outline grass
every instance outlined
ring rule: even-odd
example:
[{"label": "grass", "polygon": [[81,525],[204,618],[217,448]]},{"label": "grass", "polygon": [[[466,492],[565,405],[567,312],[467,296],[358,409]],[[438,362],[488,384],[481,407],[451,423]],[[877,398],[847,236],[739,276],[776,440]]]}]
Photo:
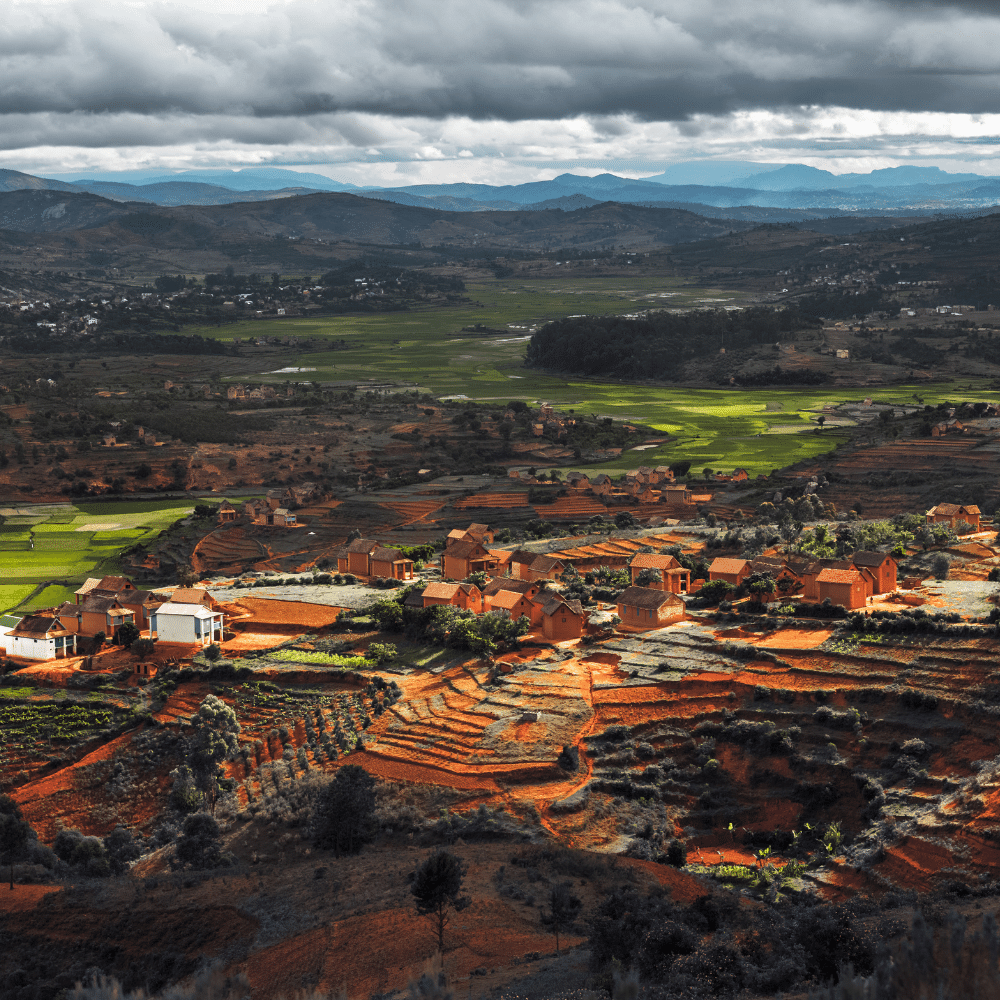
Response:
[{"label": "grass", "polygon": [[[32,515],[30,504],[0,510],[5,519],[0,535],[0,577],[12,591],[8,596],[0,585],[0,605],[7,610],[27,596],[33,588],[25,585],[57,581],[75,585],[90,577],[119,572],[118,550],[144,538],[151,538],[194,509],[194,501],[173,499],[126,502],[81,502],[70,505],[56,514]],[[39,607],[60,601],[44,601]]]},{"label": "grass", "polygon": [[4,612],[14,608],[31,595],[35,588],[35,584],[22,584],[0,584],[0,612]]},{"label": "grass", "polygon": [[318,651],[304,651],[289,649],[282,649],[269,654],[267,659],[285,662],[328,665],[349,668],[364,668],[371,667],[372,663],[363,657],[356,656],[352,657],[325,653]]},{"label": "grass", "polygon": [[[499,403],[518,398],[532,405],[543,399],[562,408],[643,422],[672,439],[656,449],[624,452],[618,459],[588,467],[588,472],[618,473],[639,466],[690,460],[696,473],[706,467],[727,472],[741,466],[754,476],[826,453],[848,438],[848,431],[830,427],[813,434],[822,405],[872,397],[878,402],[913,405],[915,392],[927,403],[964,399],[967,391],[958,384],[904,385],[882,389],[677,389],[664,386],[612,384],[548,374],[522,367],[529,330],[552,318],[576,314],[625,314],[656,306],[711,307],[735,300],[735,292],[686,287],[678,279],[640,277],[486,282],[469,285],[467,294],[475,304],[382,315],[255,321],[222,328],[189,328],[184,332],[224,340],[254,336],[289,336],[346,341],[348,349],[284,356],[259,377],[271,382],[294,381],[407,383],[438,396],[460,395]],[[505,332],[490,338],[462,337],[461,328],[478,324]],[[277,371],[283,367],[313,369],[305,373]],[[780,402],[781,410],[767,411],[764,404]]]},{"label": "grass", "polygon": [[75,588],[58,585],[50,585],[18,609],[26,612],[41,608],[57,607],[66,601],[76,603]]}]

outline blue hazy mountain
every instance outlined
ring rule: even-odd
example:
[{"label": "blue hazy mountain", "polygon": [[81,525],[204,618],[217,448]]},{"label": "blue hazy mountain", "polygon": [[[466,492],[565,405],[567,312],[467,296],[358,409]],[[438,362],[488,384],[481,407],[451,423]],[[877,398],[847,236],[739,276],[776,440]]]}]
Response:
[{"label": "blue hazy mountain", "polygon": [[956,183],[980,181],[990,179],[973,173],[952,174],[935,167],[924,167],[909,165],[874,170],[866,174],[859,173],[835,174],[829,171],[802,164],[789,164],[776,169],[745,177],[739,186],[753,189],[779,191],[806,190],[847,190],[866,187],[878,189],[922,185],[936,186]]},{"label": "blue hazy mountain", "polygon": [[82,182],[125,183],[141,186],[179,182],[209,184],[235,191],[256,191],[277,190],[285,188],[307,188],[313,190],[336,191],[356,190],[358,186],[345,182],[335,181],[325,175],[271,167],[252,167],[239,170],[213,169],[179,171],[165,174],[161,168],[126,171],[58,174],[53,177],[63,182],[77,183]]}]

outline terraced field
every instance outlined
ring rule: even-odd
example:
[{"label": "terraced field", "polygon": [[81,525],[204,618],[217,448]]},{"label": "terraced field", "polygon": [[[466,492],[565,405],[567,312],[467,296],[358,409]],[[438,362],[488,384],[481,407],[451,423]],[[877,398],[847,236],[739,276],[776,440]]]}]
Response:
[{"label": "terraced field", "polygon": [[[60,603],[88,577],[120,572],[119,552],[140,540],[151,538],[193,510],[194,502],[187,500],[153,500],[127,503],[113,502],[89,502],[0,508],[0,612],[15,609],[28,610]],[[50,585],[36,593],[45,584]]]}]

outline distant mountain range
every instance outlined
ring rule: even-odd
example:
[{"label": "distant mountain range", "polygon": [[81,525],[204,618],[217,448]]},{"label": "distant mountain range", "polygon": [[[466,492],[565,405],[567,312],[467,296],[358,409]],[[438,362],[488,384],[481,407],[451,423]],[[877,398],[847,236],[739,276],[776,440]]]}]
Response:
[{"label": "distant mountain range", "polygon": [[1000,177],[945,172],[936,167],[905,166],[841,175],[802,164],[773,165],[746,161],[707,161],[673,165],[659,175],[636,180],[606,173],[594,177],[565,173],[550,180],[503,186],[467,183],[409,185],[401,188],[359,187],[317,174],[269,167],[240,170],[190,170],[167,175],[153,170],[42,178],[9,170],[0,170],[0,191],[45,190],[92,193],[118,202],[144,202],[163,206],[212,205],[267,201],[320,192],[350,192],[368,198],[452,212],[543,210],[570,211],[606,202],[702,211],[714,217],[746,218],[748,210],[766,210],[760,221],[793,221],[798,218],[838,215],[921,215],[975,211],[1000,204]]}]

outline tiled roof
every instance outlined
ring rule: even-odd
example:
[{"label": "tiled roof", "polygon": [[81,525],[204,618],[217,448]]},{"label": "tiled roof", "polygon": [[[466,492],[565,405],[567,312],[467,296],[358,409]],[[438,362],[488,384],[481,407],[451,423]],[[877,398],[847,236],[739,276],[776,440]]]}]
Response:
[{"label": "tiled roof", "polygon": [[88,593],[98,587],[102,581],[97,578],[88,578],[81,587],[74,592],[77,595],[82,596]]},{"label": "tiled roof", "polygon": [[666,604],[683,604],[681,600],[672,593],[650,588],[633,586],[626,589],[618,598],[616,603],[647,609],[657,609]]},{"label": "tiled roof", "polygon": [[502,590],[514,593],[523,594],[531,590],[537,589],[538,584],[531,581],[506,578],[492,580],[483,591],[484,596],[490,596],[497,593]]},{"label": "tiled roof", "polygon": [[538,554],[527,550],[519,549],[512,552],[510,561],[514,563],[518,563],[526,565],[530,565]]},{"label": "tiled roof", "polygon": [[112,597],[96,596],[92,594],[86,597],[81,603],[79,607],[82,612],[104,614],[120,610],[120,605],[116,597]]},{"label": "tiled roof", "polygon": [[675,568],[679,565],[678,561],[672,556],[654,553],[637,553],[633,558],[631,564],[632,568],[642,569],[646,568],[661,569],[659,570]]},{"label": "tiled roof", "polygon": [[531,571],[547,573],[564,564],[559,560],[547,555],[538,555],[530,564]]},{"label": "tiled roof", "polygon": [[23,618],[10,635],[41,637],[52,631],[66,632],[59,619],[48,615],[30,615]]},{"label": "tiled roof", "polygon": [[861,579],[861,575],[856,569],[842,569],[824,568],[817,578],[817,582],[822,583],[853,584]]},{"label": "tiled roof", "polygon": [[466,540],[458,541],[449,546],[445,551],[445,555],[463,559],[467,558],[478,551],[486,552],[477,540],[470,540]]},{"label": "tiled roof", "polygon": [[507,591],[500,591],[491,596],[490,603],[492,607],[510,610],[523,600],[527,599],[525,595],[519,593]]},{"label": "tiled roof", "polygon": [[851,561],[856,565],[870,567],[880,567],[888,560],[892,561],[892,557],[887,553],[871,551],[859,551],[854,554]]},{"label": "tiled roof", "polygon": [[347,552],[358,554],[369,554],[376,548],[380,547],[378,541],[371,539],[359,538],[349,542],[346,546]]},{"label": "tiled roof", "polygon": [[568,600],[559,595],[555,595],[542,609],[542,613],[549,616],[559,613],[562,608],[567,609],[570,613],[582,616],[584,613],[581,604],[579,600]]},{"label": "tiled roof", "polygon": [[206,603],[206,597],[209,603],[216,603],[206,589],[202,588],[176,588],[170,598],[171,603],[200,604]]},{"label": "tiled roof", "polygon": [[424,589],[422,595],[423,597],[452,600],[459,590],[459,585],[454,583],[434,582],[427,585]]},{"label": "tiled roof", "polygon": [[719,557],[714,560],[710,567],[710,573],[738,574],[748,568],[748,562],[744,559]]},{"label": "tiled roof", "polygon": [[406,560],[406,558],[400,550],[394,548],[384,547],[379,547],[372,551],[371,556],[373,561],[382,562],[393,562]]}]

